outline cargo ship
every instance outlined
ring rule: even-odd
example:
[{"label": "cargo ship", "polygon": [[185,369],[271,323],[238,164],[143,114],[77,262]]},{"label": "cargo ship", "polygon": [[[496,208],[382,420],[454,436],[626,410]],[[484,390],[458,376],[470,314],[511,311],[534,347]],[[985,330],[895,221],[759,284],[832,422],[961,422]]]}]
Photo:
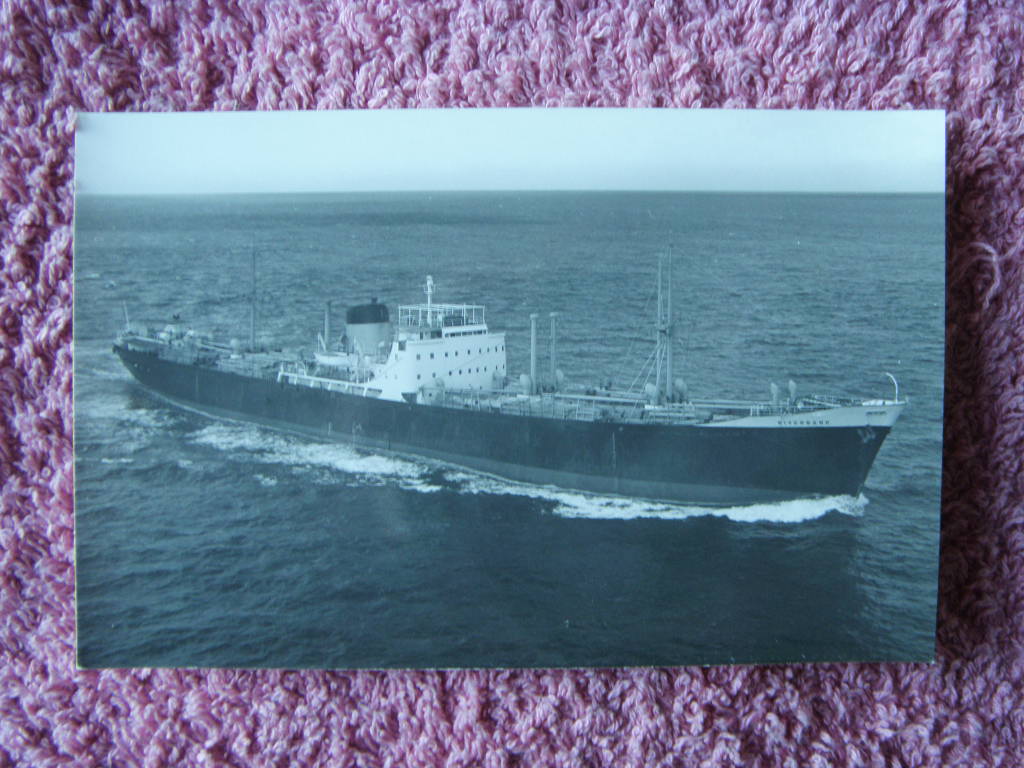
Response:
[{"label": "cargo ship", "polygon": [[146,388],[174,403],[210,414],[350,444],[361,450],[427,458],[524,483],[682,504],[729,506],[807,498],[860,494],[879,449],[906,404],[892,375],[893,397],[868,399],[820,395],[798,396],[791,380],[785,392],[772,383],[767,401],[692,399],[684,382],[673,375],[674,326],[669,261],[658,266],[657,308],[649,363],[627,390],[604,385],[569,390],[555,360],[556,312],[551,315],[550,368],[544,377],[537,374],[537,314],[531,315],[530,370],[515,378],[507,371],[506,336],[489,328],[484,305],[435,302],[435,283],[430,275],[423,286],[425,302],[398,306],[396,323],[386,304],[373,301],[348,308],[343,333],[332,335],[330,305],[311,353],[291,354],[263,349],[257,344],[254,288],[249,343],[224,343],[177,323],[137,328],[127,318],[112,348],[134,378]]}]

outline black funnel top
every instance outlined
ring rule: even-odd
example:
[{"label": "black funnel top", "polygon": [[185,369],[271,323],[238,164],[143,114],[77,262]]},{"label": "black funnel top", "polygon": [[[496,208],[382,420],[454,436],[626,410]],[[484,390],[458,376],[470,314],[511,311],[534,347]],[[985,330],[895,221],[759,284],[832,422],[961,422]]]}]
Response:
[{"label": "black funnel top", "polygon": [[390,320],[387,305],[378,303],[375,297],[371,303],[356,306],[349,308],[346,312],[346,320],[347,324],[365,324],[386,323]]}]

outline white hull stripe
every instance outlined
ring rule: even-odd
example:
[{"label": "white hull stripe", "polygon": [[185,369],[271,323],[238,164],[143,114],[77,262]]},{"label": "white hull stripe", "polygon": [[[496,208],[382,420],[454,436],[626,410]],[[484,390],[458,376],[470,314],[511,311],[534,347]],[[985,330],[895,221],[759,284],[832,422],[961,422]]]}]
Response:
[{"label": "white hull stripe", "polygon": [[892,427],[907,403],[903,402],[896,403],[888,402],[882,405],[868,405],[850,406],[799,413],[744,417],[725,421],[705,423],[699,426],[710,428],[768,428],[791,427],[797,428],[816,427],[862,427],[867,426]]}]

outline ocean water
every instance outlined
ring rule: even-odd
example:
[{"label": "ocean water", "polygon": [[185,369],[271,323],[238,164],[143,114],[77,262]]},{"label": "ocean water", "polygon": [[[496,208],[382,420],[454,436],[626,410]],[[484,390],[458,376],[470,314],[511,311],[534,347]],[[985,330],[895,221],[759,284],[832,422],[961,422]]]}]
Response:
[{"label": "ocean water", "polygon": [[[76,539],[79,663],[84,666],[433,667],[662,665],[847,660],[929,660],[934,648],[941,465],[944,308],[944,204],[941,196],[580,193],[423,194],[123,198],[81,196],[76,211],[75,278]],[[680,507],[513,483],[424,459],[381,456],[173,407],[136,386],[110,349],[126,308],[132,319],[165,322],[173,315],[225,338],[247,338],[251,252],[258,253],[260,340],[287,349],[311,346],[327,299],[340,309],[376,296],[389,305],[420,302],[425,275],[434,276],[437,301],[484,303],[491,328],[506,330],[510,373],[528,370],[529,313],[559,311],[558,365],[571,383],[629,383],[649,353],[657,256],[673,254],[678,322],[677,368],[694,397],[766,398],[771,382],[796,381],[799,391],[890,397],[889,370],[911,403],[883,446],[862,495],[723,509]],[[546,321],[538,352],[546,368]]]}]

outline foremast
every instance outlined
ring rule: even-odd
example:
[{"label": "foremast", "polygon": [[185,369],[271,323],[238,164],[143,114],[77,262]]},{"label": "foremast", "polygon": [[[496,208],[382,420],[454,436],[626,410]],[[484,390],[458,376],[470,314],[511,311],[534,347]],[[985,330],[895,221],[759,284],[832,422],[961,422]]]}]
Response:
[{"label": "foremast", "polygon": [[672,305],[672,294],[673,276],[671,255],[659,257],[657,283],[656,346],[655,358],[656,376],[655,386],[659,401],[670,402],[674,401],[673,355],[675,326]]}]

